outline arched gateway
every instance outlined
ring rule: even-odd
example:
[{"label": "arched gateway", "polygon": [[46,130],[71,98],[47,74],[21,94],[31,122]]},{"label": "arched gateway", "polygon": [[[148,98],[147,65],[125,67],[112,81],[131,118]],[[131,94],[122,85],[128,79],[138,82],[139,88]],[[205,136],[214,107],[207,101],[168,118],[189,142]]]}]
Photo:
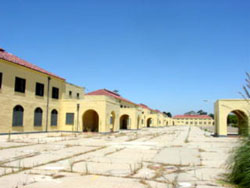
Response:
[{"label": "arched gateway", "polygon": [[86,111],[83,115],[83,131],[86,132],[98,132],[99,128],[99,117],[97,112],[93,110],[90,110]]},{"label": "arched gateway", "polygon": [[122,115],[120,118],[120,129],[128,129],[129,121],[129,116],[125,114],[126,115]]},{"label": "arched gateway", "polygon": [[152,123],[152,118],[148,118],[147,121],[147,127],[151,127]]},{"label": "arched gateway", "polygon": [[227,136],[228,134],[228,116],[232,114],[233,113],[237,118],[237,122],[235,126],[236,127],[238,128],[238,134],[243,135],[248,135],[250,132],[249,125],[250,127],[250,100],[247,100],[234,99],[230,100],[220,100],[216,101],[215,106],[215,135],[220,136]]}]

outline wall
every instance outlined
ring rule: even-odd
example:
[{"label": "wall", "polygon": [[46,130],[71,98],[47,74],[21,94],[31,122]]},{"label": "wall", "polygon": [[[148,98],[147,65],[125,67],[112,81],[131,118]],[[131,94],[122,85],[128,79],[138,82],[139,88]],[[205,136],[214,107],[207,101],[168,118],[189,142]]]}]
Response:
[{"label": "wall", "polygon": [[229,99],[225,100],[217,100],[214,106],[215,110],[215,134],[219,136],[226,136],[227,134],[227,117],[229,113],[236,110],[244,112],[247,117],[248,125],[249,128],[250,124],[250,100],[236,99]]},{"label": "wall", "polygon": [[[0,59],[0,70],[3,74],[2,84],[2,88],[0,90],[0,101],[1,105],[0,120],[0,133],[13,132],[22,132],[45,131],[46,129],[47,92],[48,80],[48,75],[44,74],[10,62]],[[49,101],[50,103],[48,121],[48,130],[54,130],[58,127],[50,127],[50,112],[54,109],[60,112],[60,100],[54,99],[51,98],[52,86],[59,88],[59,94],[62,99],[62,94],[65,89],[64,80],[62,80],[52,76],[51,75],[50,96]],[[24,109],[24,113],[23,126],[17,127],[13,127],[12,124],[13,108],[17,105],[21,105]],[[15,77],[26,79],[26,88],[25,93],[14,92],[15,82]],[[42,127],[34,127],[34,110],[39,107],[43,110]],[[43,83],[44,85],[44,96],[42,97],[35,95],[36,82]],[[58,124],[61,123],[59,119]]]}]

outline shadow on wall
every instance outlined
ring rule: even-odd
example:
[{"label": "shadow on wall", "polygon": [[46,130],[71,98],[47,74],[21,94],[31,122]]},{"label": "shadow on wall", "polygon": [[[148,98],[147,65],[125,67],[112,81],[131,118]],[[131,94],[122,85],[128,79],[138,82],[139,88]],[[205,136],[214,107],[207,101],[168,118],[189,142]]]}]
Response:
[{"label": "shadow on wall", "polygon": [[83,116],[83,132],[98,132],[99,130],[99,117],[97,112],[93,110],[89,110],[85,112]]}]

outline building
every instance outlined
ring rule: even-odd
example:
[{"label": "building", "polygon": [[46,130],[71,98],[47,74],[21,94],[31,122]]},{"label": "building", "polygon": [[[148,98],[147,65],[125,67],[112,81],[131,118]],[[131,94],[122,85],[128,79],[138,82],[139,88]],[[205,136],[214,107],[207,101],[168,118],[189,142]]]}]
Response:
[{"label": "building", "polygon": [[213,126],[214,124],[214,119],[207,115],[177,115],[173,117],[174,121],[174,125],[183,125],[200,126]]},{"label": "building", "polygon": [[249,127],[250,125],[250,100],[244,99],[220,99],[222,100],[217,100],[214,105],[215,117],[215,135],[220,136],[227,136],[228,134],[228,128],[227,121],[228,115],[232,113],[236,115],[238,122],[237,121],[238,133],[240,135],[249,135],[250,131]]},{"label": "building", "polygon": [[119,131],[121,129],[140,129],[144,127],[154,127],[171,125],[170,118],[166,117],[159,111],[151,109],[145,105],[137,104],[126,99],[114,92],[104,89],[99,90],[85,94],[85,88],[77,86],[73,84],[67,83],[65,79],[32,64],[0,48],[0,101],[2,109],[0,113],[0,133],[40,132],[51,131],[82,131],[105,132]]}]

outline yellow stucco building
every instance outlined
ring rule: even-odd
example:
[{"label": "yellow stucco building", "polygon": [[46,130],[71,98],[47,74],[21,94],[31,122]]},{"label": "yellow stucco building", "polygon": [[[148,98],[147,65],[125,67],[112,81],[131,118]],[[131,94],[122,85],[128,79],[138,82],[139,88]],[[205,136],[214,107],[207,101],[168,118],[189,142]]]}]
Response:
[{"label": "yellow stucco building", "polygon": [[106,132],[118,131],[122,129],[140,129],[144,127],[154,127],[172,125],[172,119],[165,116],[159,111],[151,109],[145,105],[137,104],[126,99],[114,92],[104,89],[99,90],[85,94],[85,88],[68,83],[65,79],[51,73],[17,57],[0,48],[0,101],[1,105],[0,118],[0,133],[40,132],[49,131],[83,131]]},{"label": "yellow stucco building", "polygon": [[215,119],[215,134],[218,136],[227,136],[228,133],[227,128],[228,130],[227,123],[227,118],[230,113],[234,113],[237,117],[238,121],[238,126],[237,124],[238,130],[240,135],[246,135],[250,133],[250,128],[249,130],[250,122],[250,100],[240,99],[225,99],[221,100],[217,100],[215,104],[214,103]]},{"label": "yellow stucco building", "polygon": [[183,125],[200,126],[213,126],[214,124],[214,119],[207,115],[177,115],[173,117],[174,121],[174,124],[177,125]]}]

